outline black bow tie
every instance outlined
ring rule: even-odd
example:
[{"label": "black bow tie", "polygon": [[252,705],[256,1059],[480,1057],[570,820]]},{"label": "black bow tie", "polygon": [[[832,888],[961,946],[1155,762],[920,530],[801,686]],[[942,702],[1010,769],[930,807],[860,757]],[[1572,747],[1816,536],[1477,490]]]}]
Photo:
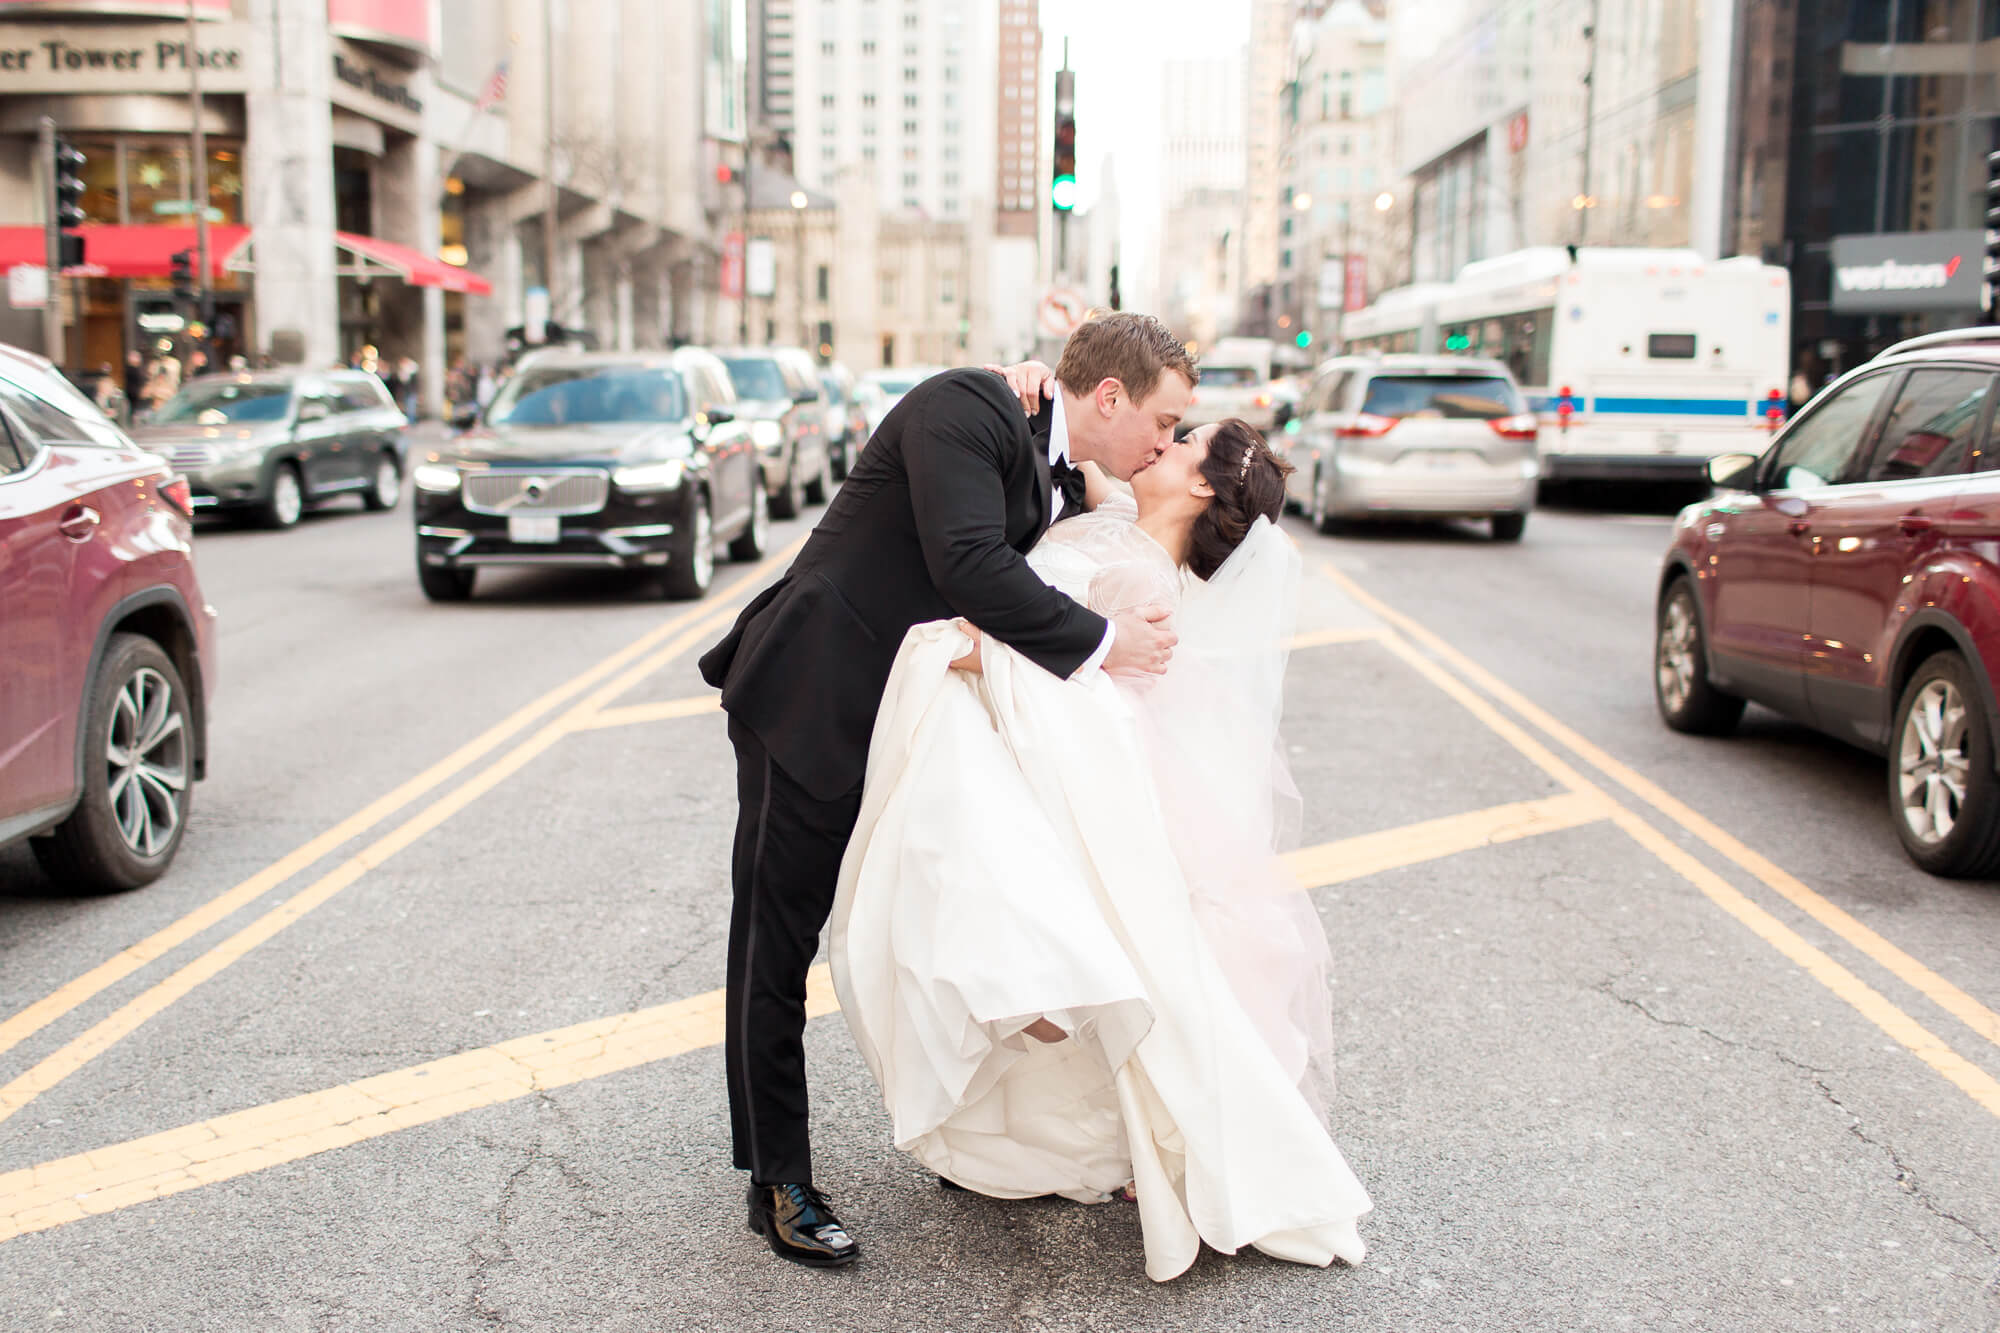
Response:
[{"label": "black bow tie", "polygon": [[1052,489],[1063,496],[1063,515],[1067,516],[1081,511],[1084,504],[1086,488],[1086,478],[1080,469],[1071,464],[1066,456],[1053,461],[1050,468]]}]

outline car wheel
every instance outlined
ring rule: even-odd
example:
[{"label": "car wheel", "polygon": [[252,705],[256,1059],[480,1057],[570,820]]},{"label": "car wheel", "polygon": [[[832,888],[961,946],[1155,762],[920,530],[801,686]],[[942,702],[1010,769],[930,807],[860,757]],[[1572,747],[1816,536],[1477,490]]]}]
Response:
[{"label": "car wheel", "polygon": [[97,891],[125,890],[153,881],[167,869],[182,839],[191,795],[194,764],[193,723],[186,688],[172,660],[152,639],[122,632],[112,637],[86,699],[84,787],[78,806],[68,819],[46,836],[32,840],[33,852],[48,875],[68,886]]},{"label": "car wheel", "polygon": [[715,565],[713,524],[708,497],[698,489],[691,489],[684,521],[680,524],[671,547],[669,561],[661,580],[662,589],[667,596],[678,600],[696,600],[706,595],[713,578]]},{"label": "car wheel", "polygon": [[362,494],[366,508],[372,511],[386,511],[394,508],[399,501],[402,489],[402,470],[394,450],[385,450],[378,456],[372,486]]},{"label": "car wheel", "polygon": [[1656,620],[1655,682],[1656,703],[1664,721],[1675,730],[1690,734],[1723,735],[1734,729],[1745,708],[1745,699],[1719,690],[1710,682],[1696,598],[1687,578],[1676,579],[1660,602]]},{"label": "car wheel", "polygon": [[1993,770],[1993,720],[1985,717],[1971,669],[1962,655],[1947,650],[1924,660],[1904,689],[1897,710],[1888,791],[1898,834],[1910,858],[1924,870],[1940,876],[1986,878],[2000,872],[2000,781]]},{"label": "car wheel", "polygon": [[739,535],[732,540],[728,548],[730,557],[739,562],[755,561],[761,558],[768,546],[769,534],[769,498],[760,484],[752,488],[751,505],[752,511],[749,523]]},{"label": "car wheel", "polygon": [[1341,530],[1341,520],[1332,513],[1327,500],[1325,484],[1321,474],[1317,469],[1313,475],[1310,516],[1316,530],[1323,535],[1335,535]]},{"label": "car wheel", "polygon": [[303,483],[296,464],[288,462],[279,465],[274,471],[270,493],[260,509],[260,517],[264,526],[275,529],[286,529],[298,524],[304,508]]},{"label": "car wheel", "polygon": [[827,503],[834,485],[830,452],[823,450],[819,468],[814,478],[805,488],[805,495],[808,502],[816,505]]},{"label": "car wheel", "polygon": [[797,476],[797,459],[795,454],[788,460],[784,481],[777,494],[771,497],[770,511],[776,518],[789,519],[797,517],[803,509],[802,489]]},{"label": "car wheel", "polygon": [[471,568],[455,568],[425,564],[419,557],[418,574],[420,586],[427,599],[436,602],[455,602],[467,600],[473,595],[478,570]]},{"label": "car wheel", "polygon": [[1495,541],[1504,542],[1518,542],[1523,538],[1529,515],[1525,512],[1508,513],[1491,515],[1490,520],[1492,536]]}]

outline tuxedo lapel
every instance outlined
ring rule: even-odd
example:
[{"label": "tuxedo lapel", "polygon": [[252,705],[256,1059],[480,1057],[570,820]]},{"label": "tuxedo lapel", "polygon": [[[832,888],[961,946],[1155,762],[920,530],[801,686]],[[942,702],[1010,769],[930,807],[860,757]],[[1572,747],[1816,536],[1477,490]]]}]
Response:
[{"label": "tuxedo lapel", "polygon": [[1050,438],[1053,426],[1053,404],[1045,401],[1040,412],[1030,420],[1032,461],[1037,484],[1037,497],[1040,507],[1036,522],[1036,538],[1046,531],[1053,521],[1052,479],[1049,458]]}]

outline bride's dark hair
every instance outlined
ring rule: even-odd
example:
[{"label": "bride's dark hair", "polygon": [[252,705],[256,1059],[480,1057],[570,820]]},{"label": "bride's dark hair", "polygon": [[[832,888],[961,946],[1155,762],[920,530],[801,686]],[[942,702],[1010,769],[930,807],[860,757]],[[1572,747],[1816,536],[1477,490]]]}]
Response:
[{"label": "bride's dark hair", "polygon": [[1247,535],[1258,516],[1278,521],[1285,497],[1285,479],[1295,468],[1271,451],[1260,434],[1246,422],[1234,418],[1223,420],[1210,440],[1199,470],[1214,492],[1214,499],[1196,519],[1189,538],[1187,566],[1201,580],[1210,578]]}]

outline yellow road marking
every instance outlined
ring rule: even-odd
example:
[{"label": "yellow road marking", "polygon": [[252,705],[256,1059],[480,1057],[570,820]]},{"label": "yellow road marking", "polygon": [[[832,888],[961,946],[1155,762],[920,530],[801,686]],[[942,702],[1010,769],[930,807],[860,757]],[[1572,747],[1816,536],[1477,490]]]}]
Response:
[{"label": "yellow road marking", "polygon": [[1302,633],[1294,636],[1288,646],[1291,651],[1358,642],[1379,641],[1387,634],[1388,630],[1379,627],[1332,629]]},{"label": "yellow road marking", "polygon": [[[534,721],[711,609],[700,605],[679,614],[576,677],[530,703],[435,764],[203,906],[127,948],[0,1023],[0,1054],[6,1051],[132,973],[217,924],[463,770]],[[805,539],[801,539],[750,571],[737,587],[746,591],[796,553]]]},{"label": "yellow road marking", "polygon": [[682,718],[720,712],[720,694],[698,696],[661,702],[604,709],[592,717],[577,724],[573,729],[578,731],[615,727]]},{"label": "yellow road marking", "polygon": [[[9,1117],[198,986],[488,793],[564,736],[595,717],[603,705],[710,635],[716,627],[736,614],[733,597],[705,607],[700,617],[663,647],[600,687],[496,761],[493,765],[347,859],[324,876],[152,986],[0,1088],[0,1122]],[[747,579],[743,591],[756,585]]]},{"label": "yellow road marking", "polygon": [[1787,900],[1991,1043],[2000,1044],[2000,1014],[1983,1004],[1803,883],[1543,710],[1422,625],[1376,599],[1331,565],[1324,570],[1356,600],[1420,641],[1496,699]]},{"label": "yellow road marking", "polygon": [[[0,1241],[169,1195],[465,1112],[722,1043],[724,993],[718,990],[654,1008],[615,1015],[485,1048],[0,1174]],[[1307,887],[1317,887],[1494,843],[1565,829],[1603,818],[1610,812],[1595,795],[1568,795],[1507,805],[1339,841],[1295,852],[1289,861]],[[807,1016],[820,1017],[839,1009],[826,967],[809,973]]]},{"label": "yellow road marking", "polygon": [[1607,800],[1589,792],[1568,794],[1474,811],[1295,851],[1286,860],[1304,888],[1318,888],[1466,851],[1575,827],[1607,818],[1614,808]]},{"label": "yellow road marking", "polygon": [[[1739,892],[1711,870],[1593,785],[1584,783],[1611,805],[1613,821],[1662,861],[1887,1034],[1956,1085],[1992,1114],[2000,1115],[2000,1082],[1974,1065],[1844,967]],[[1325,571],[1371,609],[1409,632],[1416,633],[1544,731],[1616,779],[1622,771],[1634,781],[1623,784],[1646,800],[1648,788],[1670,806],[1686,809],[1472,663],[1428,631],[1366,593],[1329,565]],[[1582,783],[1582,779],[1467,685],[1394,635],[1383,642],[1560,781]],[[1677,819],[1686,829],[1726,854],[1697,827]],[[1881,940],[1882,948],[1904,958],[1900,951]],[[1676,811],[1652,802],[1672,819]],[[1874,936],[1856,921],[1855,930]],[[1920,965],[1909,959],[1909,966],[1925,972]],[[1955,991],[1939,977],[1936,983]],[[1828,912],[1840,911],[1826,902]]]},{"label": "yellow road marking", "polygon": [[[0,1241],[206,1185],[391,1133],[721,1043],[724,1027],[722,992],[716,991],[660,1006],[589,1021],[222,1116],[0,1175]],[[807,1015],[815,1018],[838,1010],[829,973],[823,965],[808,975]]]}]

